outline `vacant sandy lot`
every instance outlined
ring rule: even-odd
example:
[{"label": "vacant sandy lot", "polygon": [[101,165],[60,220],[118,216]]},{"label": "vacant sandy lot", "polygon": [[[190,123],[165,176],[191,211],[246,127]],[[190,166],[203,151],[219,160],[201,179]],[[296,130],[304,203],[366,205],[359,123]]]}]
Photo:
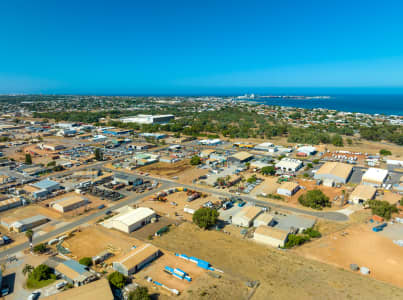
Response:
[{"label": "vacant sandy lot", "polygon": [[314,259],[341,267],[345,269],[349,269],[349,265],[353,263],[370,268],[371,272],[369,276],[382,281],[389,282],[397,286],[403,287],[403,270],[401,266],[403,265],[403,247],[396,246],[391,240],[379,233],[375,233],[371,229],[374,225],[369,223],[352,226],[342,232],[337,232],[315,241],[307,244],[297,249],[296,252],[308,258]]},{"label": "vacant sandy lot", "polygon": [[[215,267],[223,270],[227,275],[243,281],[252,280],[259,280],[261,284],[254,295],[253,299],[376,299],[403,299],[403,290],[388,284],[373,280],[373,279],[302,257],[291,251],[282,251],[259,245],[251,241],[239,239],[221,232],[200,230],[190,223],[184,223],[161,237],[154,240],[153,244],[169,250],[195,256],[208,261]],[[183,293],[181,299],[245,299],[245,287],[241,285],[235,284],[228,289],[228,285],[222,285],[224,280],[217,279],[202,286],[207,293],[187,292]]]},{"label": "vacant sandy lot", "polygon": [[141,167],[136,170],[138,172],[143,172],[150,173],[154,175],[165,177],[169,177],[170,178],[175,176],[179,176],[184,172],[190,169],[193,169],[194,167],[190,165],[189,160],[183,160],[175,163],[171,163],[159,162],[149,165]]},{"label": "vacant sandy lot", "polygon": [[69,238],[63,242],[62,246],[67,248],[72,252],[71,257],[75,259],[79,259],[83,257],[92,257],[107,249],[114,253],[116,256],[128,252],[133,245],[139,246],[144,243],[136,239],[116,230],[109,230],[100,225],[93,225],[80,229],[80,232],[75,232],[73,237]]}]

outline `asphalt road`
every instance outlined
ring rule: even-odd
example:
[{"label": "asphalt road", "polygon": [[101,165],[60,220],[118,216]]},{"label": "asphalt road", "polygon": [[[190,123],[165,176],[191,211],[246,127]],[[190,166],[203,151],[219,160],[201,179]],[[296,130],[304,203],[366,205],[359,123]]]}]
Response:
[{"label": "asphalt road", "polygon": [[[144,179],[149,179],[156,180],[161,183],[169,184],[171,186],[178,186],[185,187],[189,189],[201,191],[207,193],[212,193],[220,196],[229,197],[235,196],[243,199],[244,201],[253,202],[258,206],[273,209],[277,208],[278,209],[291,211],[295,213],[303,214],[312,216],[333,221],[347,221],[348,217],[344,214],[337,212],[329,212],[313,211],[291,207],[277,203],[262,201],[250,196],[237,195],[219,190],[192,185],[178,183],[174,181],[150,176],[144,176],[136,174],[137,177],[141,177]],[[104,169],[118,173],[125,174],[129,174],[133,175],[133,173],[122,171],[118,171],[105,168]]]},{"label": "asphalt road", "polygon": [[[143,198],[155,194],[158,190],[169,188],[173,183],[168,184],[164,183],[161,186],[146,193],[138,194],[120,202],[110,207],[105,208],[96,212],[92,214],[81,218],[65,225],[50,232],[33,238],[33,244],[37,244],[45,241],[62,234],[67,231],[71,230],[76,227],[86,223],[92,220],[100,217],[104,215],[107,210],[114,210],[122,207],[126,205],[133,204]],[[23,250],[29,248],[29,242],[25,242],[15,246],[1,252],[0,253],[0,259],[13,255],[18,252]]]}]

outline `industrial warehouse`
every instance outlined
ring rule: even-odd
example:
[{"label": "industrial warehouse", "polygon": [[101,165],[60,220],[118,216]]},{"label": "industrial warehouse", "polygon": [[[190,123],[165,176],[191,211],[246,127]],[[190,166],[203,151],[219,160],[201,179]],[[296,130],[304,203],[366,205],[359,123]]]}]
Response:
[{"label": "industrial warehouse", "polygon": [[126,233],[130,233],[134,231],[151,222],[153,218],[156,218],[156,213],[152,209],[145,207],[141,207],[134,209],[130,207],[124,207],[118,215],[109,219],[105,221],[104,226],[108,228],[113,228],[121,231]]},{"label": "industrial warehouse", "polygon": [[76,195],[72,196],[66,197],[51,203],[50,205],[56,210],[62,213],[64,213],[75,209],[85,205],[90,202],[85,198],[78,195]]},{"label": "industrial warehouse", "polygon": [[141,269],[147,264],[154,260],[162,254],[159,249],[151,244],[145,244],[141,246],[134,249],[128,253],[124,256],[120,258],[121,259],[113,263],[113,268],[117,271],[125,275],[125,276],[129,276],[136,273]]},{"label": "industrial warehouse", "polygon": [[326,180],[328,186],[332,186],[335,183],[341,183],[346,184],[349,179],[353,171],[353,167],[347,164],[335,162],[327,162],[321,166],[319,170],[317,170],[314,176],[315,179],[323,180],[325,185]]}]

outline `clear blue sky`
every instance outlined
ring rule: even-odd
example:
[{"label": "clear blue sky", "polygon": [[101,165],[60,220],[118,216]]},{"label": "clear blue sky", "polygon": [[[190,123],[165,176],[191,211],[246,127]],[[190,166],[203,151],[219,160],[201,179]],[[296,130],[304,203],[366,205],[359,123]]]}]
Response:
[{"label": "clear blue sky", "polygon": [[259,1],[217,0],[190,1],[160,0],[149,1],[95,0],[68,1],[48,0],[9,0],[0,2],[0,93],[84,93],[107,94],[142,94],[232,92],[276,90],[285,90],[297,87],[307,88],[316,87],[394,87],[403,92],[403,2],[399,0],[394,1],[364,0],[313,1],[263,0]]}]

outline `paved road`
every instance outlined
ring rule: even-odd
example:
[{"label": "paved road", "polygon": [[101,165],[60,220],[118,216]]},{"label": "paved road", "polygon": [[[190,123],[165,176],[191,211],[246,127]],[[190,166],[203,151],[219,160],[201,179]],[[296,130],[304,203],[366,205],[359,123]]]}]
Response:
[{"label": "paved road", "polygon": [[[185,187],[189,189],[198,190],[207,193],[211,193],[222,196],[229,197],[234,196],[242,198],[244,201],[253,202],[258,206],[272,209],[274,208],[291,211],[295,213],[303,214],[312,216],[333,221],[347,221],[348,217],[344,214],[337,212],[331,212],[311,211],[303,209],[292,207],[277,203],[263,201],[259,200],[254,197],[241,195],[240,196],[227,192],[215,189],[202,187],[194,185],[190,185],[186,184],[178,183],[174,181],[157,177],[148,176],[144,176],[136,174],[136,176],[141,177],[145,179],[151,179],[156,180],[162,183],[168,184],[171,186],[178,186]],[[125,174],[129,174],[133,175],[134,174],[129,172],[123,171],[118,171],[109,169],[104,167],[105,170],[113,171],[117,173]]]},{"label": "paved road", "polygon": [[[37,244],[43,242],[61,234],[74,228],[104,215],[107,210],[114,210],[123,207],[123,206],[135,203],[141,199],[156,193],[157,191],[171,187],[173,183],[163,183],[160,187],[145,193],[135,195],[112,206],[98,211],[90,215],[85,216],[79,219],[65,225],[50,232],[36,237],[34,235],[33,244]],[[11,256],[18,252],[28,248],[30,243],[26,242],[15,246],[1,252],[0,253],[0,259],[7,256]]]}]

